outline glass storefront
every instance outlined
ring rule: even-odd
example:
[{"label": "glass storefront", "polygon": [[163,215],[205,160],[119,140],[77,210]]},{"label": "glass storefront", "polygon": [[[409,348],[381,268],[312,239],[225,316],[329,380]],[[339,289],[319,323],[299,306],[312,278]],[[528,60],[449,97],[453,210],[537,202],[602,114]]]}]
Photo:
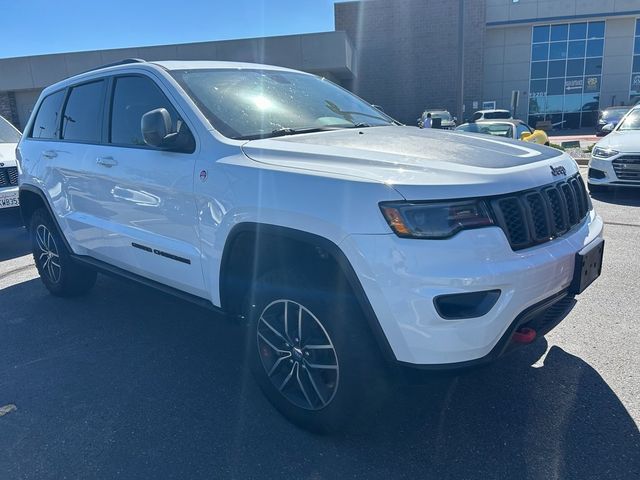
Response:
[{"label": "glass storefront", "polygon": [[[550,121],[554,129],[570,129],[596,125],[599,106],[604,46],[605,21],[533,26],[532,41],[529,99],[529,111],[528,122],[534,128],[539,121]],[[637,36],[635,48],[640,48]],[[640,56],[637,64],[640,69]]]},{"label": "glass storefront", "polygon": [[632,104],[640,100],[640,18],[636,22],[636,26],[634,42],[634,52],[632,68],[630,95]]}]

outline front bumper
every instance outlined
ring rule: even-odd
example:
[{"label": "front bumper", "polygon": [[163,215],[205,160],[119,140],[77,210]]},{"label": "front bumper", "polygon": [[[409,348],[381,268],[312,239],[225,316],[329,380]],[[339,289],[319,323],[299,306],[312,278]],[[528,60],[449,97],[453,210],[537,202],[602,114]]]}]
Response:
[{"label": "front bumper", "polygon": [[614,167],[614,160],[627,156],[639,156],[640,153],[620,153],[607,159],[600,159],[592,156],[589,163],[588,183],[591,185],[602,186],[640,187],[640,180],[635,180],[627,178],[620,178]]},{"label": "front bumper", "polygon": [[[355,270],[396,361],[417,366],[461,365],[495,355],[494,349],[528,309],[566,290],[572,281],[576,253],[602,235],[603,225],[601,218],[591,211],[585,220],[564,236],[539,246],[513,252],[501,228],[494,227],[465,231],[446,241],[403,239],[393,235],[351,235],[342,242],[341,247]],[[435,296],[501,289],[500,298],[487,314],[480,317],[457,320],[445,320],[438,314],[433,301]]]}]

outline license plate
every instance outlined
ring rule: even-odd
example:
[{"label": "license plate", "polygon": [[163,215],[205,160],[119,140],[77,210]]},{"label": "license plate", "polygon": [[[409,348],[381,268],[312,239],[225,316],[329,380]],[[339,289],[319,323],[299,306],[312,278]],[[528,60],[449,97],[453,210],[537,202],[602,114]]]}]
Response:
[{"label": "license plate", "polygon": [[6,208],[17,207],[19,206],[19,199],[18,192],[14,192],[10,193],[0,193],[0,209]]},{"label": "license plate", "polygon": [[576,254],[575,266],[573,280],[569,290],[573,294],[580,294],[601,274],[604,249],[604,239],[599,239],[586,247]]}]

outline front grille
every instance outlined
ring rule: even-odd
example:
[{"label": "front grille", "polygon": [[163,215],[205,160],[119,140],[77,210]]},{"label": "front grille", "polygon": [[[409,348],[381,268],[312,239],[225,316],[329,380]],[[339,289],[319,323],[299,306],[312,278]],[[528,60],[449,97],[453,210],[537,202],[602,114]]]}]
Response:
[{"label": "front grille", "polygon": [[539,188],[492,199],[490,204],[495,216],[497,224],[503,229],[513,250],[519,250],[549,241],[562,235],[583,220],[590,208],[590,203],[587,191],[580,175],[576,175],[568,179]]},{"label": "front grille", "polygon": [[0,169],[0,188],[5,187],[14,186],[18,186],[18,171],[17,167],[5,167]]},{"label": "front grille", "polygon": [[627,155],[616,158],[612,163],[617,177],[622,180],[640,181],[640,155]]}]

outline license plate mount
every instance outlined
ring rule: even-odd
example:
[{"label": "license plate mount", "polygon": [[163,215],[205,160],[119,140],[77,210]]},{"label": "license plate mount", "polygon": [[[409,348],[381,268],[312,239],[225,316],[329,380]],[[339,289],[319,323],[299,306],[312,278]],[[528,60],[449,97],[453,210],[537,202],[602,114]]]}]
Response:
[{"label": "license plate mount", "polygon": [[580,294],[596,280],[601,274],[604,249],[604,239],[598,239],[576,254],[573,280],[569,289],[570,293],[575,294]]}]

